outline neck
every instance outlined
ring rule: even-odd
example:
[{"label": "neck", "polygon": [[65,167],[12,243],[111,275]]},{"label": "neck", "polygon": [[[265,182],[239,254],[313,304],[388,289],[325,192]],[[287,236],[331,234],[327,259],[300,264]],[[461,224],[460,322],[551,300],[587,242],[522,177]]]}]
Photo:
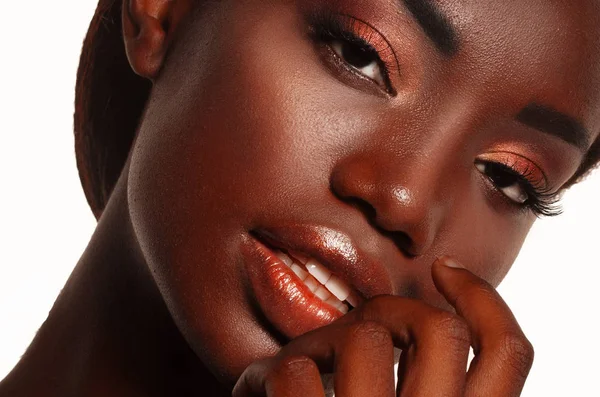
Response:
[{"label": "neck", "polygon": [[126,177],[122,176],[86,250],[71,275],[44,323],[19,363],[0,385],[0,397],[11,396],[135,396],[206,395],[217,396],[226,394],[196,356],[178,330],[145,263],[129,218],[126,195]]}]

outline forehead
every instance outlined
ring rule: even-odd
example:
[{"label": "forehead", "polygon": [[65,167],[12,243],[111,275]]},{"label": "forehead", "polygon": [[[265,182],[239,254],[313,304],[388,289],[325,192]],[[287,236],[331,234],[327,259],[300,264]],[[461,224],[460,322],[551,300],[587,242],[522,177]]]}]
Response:
[{"label": "forehead", "polygon": [[550,102],[554,106],[579,118],[594,131],[600,129],[600,0],[588,0],[431,0],[457,29],[460,48],[457,62],[463,62],[463,67],[469,69],[471,77],[482,81],[499,82],[538,101]]}]

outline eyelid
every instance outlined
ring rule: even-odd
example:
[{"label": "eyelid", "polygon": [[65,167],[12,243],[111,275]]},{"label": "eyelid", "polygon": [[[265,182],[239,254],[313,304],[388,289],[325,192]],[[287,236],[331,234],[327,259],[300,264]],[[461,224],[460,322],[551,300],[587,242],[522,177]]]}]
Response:
[{"label": "eyelid", "polygon": [[[383,99],[386,99],[396,94],[390,90],[386,82],[383,85],[364,75],[349,65],[332,49],[330,49],[330,55],[333,59],[331,60],[332,64],[338,68],[343,73],[347,74],[350,81],[360,85],[354,87],[362,90],[365,89],[370,93],[374,94]],[[346,81],[345,76],[340,76],[340,80]]]},{"label": "eyelid", "polygon": [[[384,63],[386,67],[390,72],[399,73],[400,69],[400,64],[395,52],[391,44],[383,34],[376,28],[368,22],[356,17],[346,14],[339,14],[341,25],[347,30],[364,41],[376,50],[381,59]],[[392,59],[386,59],[391,55]]]},{"label": "eyelid", "polygon": [[[532,213],[538,217],[547,217],[560,215],[562,212],[562,207],[558,204],[560,200],[560,193],[555,191],[548,183],[544,171],[533,161],[524,156],[517,153],[497,151],[499,152],[490,152],[480,156],[475,161],[475,163],[483,163],[494,164],[503,168],[507,172],[513,174],[521,182],[518,182],[528,195],[527,200],[523,203],[517,204],[518,208]],[[482,176],[487,176],[486,181],[493,187],[496,192],[500,192],[504,197],[508,197],[506,193],[492,179],[487,173],[478,169]],[[508,198],[512,204],[517,203],[512,198]]]},{"label": "eyelid", "polygon": [[[479,156],[478,155],[477,160],[489,161],[503,164],[518,174],[523,176],[535,187],[545,190],[549,190],[549,180],[543,169],[535,162],[520,154],[506,151],[491,151]],[[540,187],[540,182],[542,183]]]},{"label": "eyelid", "polygon": [[311,31],[311,35],[321,41],[330,39],[343,40],[365,47],[370,47],[377,55],[385,76],[386,84],[385,90],[389,96],[397,96],[397,90],[391,82],[389,77],[393,74],[398,75],[400,68],[398,59],[391,44],[379,30],[367,22],[359,18],[343,13],[331,11],[327,9],[316,9],[309,12],[306,19]]}]

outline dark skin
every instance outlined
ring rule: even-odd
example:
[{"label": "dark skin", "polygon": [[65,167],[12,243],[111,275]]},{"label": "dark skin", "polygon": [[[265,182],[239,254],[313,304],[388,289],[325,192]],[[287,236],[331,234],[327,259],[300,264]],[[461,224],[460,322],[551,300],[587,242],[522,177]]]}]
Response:
[{"label": "dark skin", "polygon": [[[597,1],[437,1],[438,8],[456,35],[454,46],[436,45],[408,2],[392,2],[259,0],[207,2],[196,12],[191,1],[131,0],[123,12],[124,42],[133,71],[155,83],[132,152],[90,244],[26,355],[0,387],[0,396],[103,396],[224,395],[323,396],[319,373],[335,372],[336,396],[394,396],[392,347],[402,348],[400,396],[519,396],[533,360],[533,348],[495,288],[507,273],[536,217],[532,210],[513,201],[515,190],[499,190],[477,162],[504,162],[540,177],[551,192],[557,192],[574,173],[600,130],[600,45],[600,7]],[[333,322],[289,340],[261,313],[239,250],[252,230],[291,224],[312,224],[343,231],[376,265],[371,271],[380,282],[371,286],[359,307]],[[340,68],[327,48],[312,41],[306,33],[306,15],[319,6],[373,25],[389,44],[388,63],[399,67],[388,76],[396,95],[387,95],[383,85]],[[531,104],[564,114],[581,126],[579,140],[532,121]],[[465,371],[470,344],[477,354],[473,365]]]}]

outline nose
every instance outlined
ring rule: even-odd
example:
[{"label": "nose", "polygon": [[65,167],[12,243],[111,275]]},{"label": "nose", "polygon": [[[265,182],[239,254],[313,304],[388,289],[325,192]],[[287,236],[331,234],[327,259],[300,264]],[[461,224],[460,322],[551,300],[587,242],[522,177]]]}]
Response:
[{"label": "nose", "polygon": [[383,234],[393,239],[402,251],[408,256],[412,257],[422,255],[431,247],[438,233],[443,217],[446,204],[440,194],[439,178],[434,167],[419,166],[416,162],[403,161],[400,163],[397,158],[387,160],[378,153],[376,157],[363,154],[344,158],[336,164],[331,174],[330,185],[332,191],[338,198],[359,208],[373,226]]}]

